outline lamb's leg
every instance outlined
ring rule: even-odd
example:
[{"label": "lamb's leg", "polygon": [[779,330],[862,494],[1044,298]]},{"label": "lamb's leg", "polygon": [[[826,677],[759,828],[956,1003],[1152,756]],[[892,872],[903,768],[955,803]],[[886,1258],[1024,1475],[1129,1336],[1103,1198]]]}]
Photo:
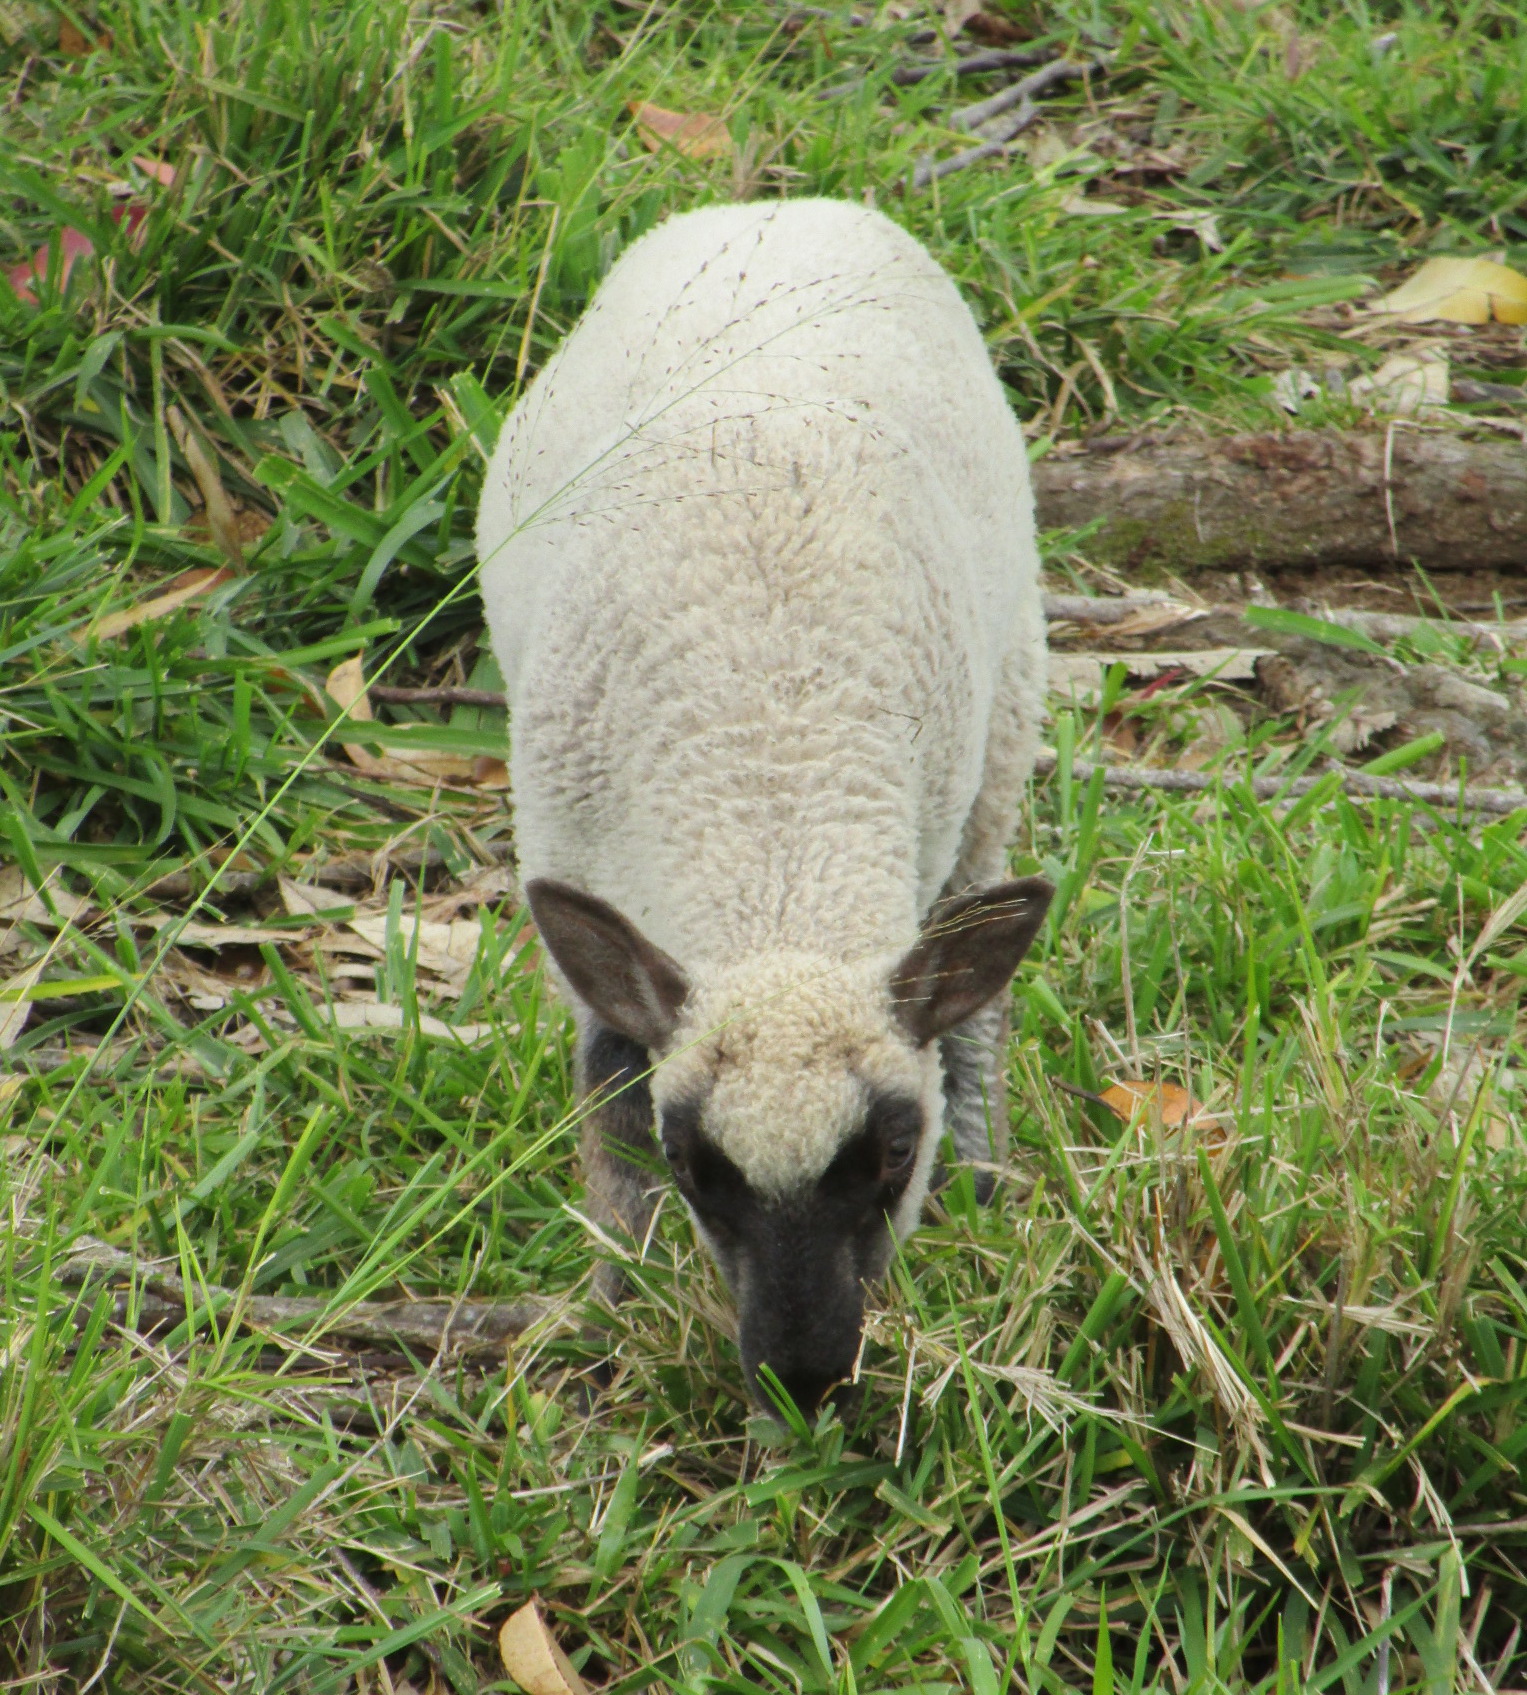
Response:
[{"label": "lamb's leg", "polygon": [[[1037,596],[1015,631],[993,705],[981,789],[966,821],[959,859],[943,893],[948,896],[997,883],[1009,875],[1008,852],[1017,830],[1024,788],[1033,767],[1042,715],[1046,665],[1043,629]],[[942,1038],[940,1047],[945,1079],[946,1122],[959,1158],[999,1164],[1006,1154],[1009,1130],[1005,1080],[1006,1052],[1010,1031],[1010,995],[1006,992]],[[976,1191],[983,1203],[990,1199],[997,1183],[993,1172],[976,1172]]]},{"label": "lamb's leg", "polygon": [[[1005,1058],[1010,1026],[1009,999],[1005,993],[943,1037],[939,1045],[944,1072],[945,1124],[959,1159],[984,1165],[1000,1164],[1007,1150],[1008,1124],[1005,1077]],[[997,1176],[988,1169],[974,1172],[975,1193],[983,1205],[992,1198]]]},{"label": "lamb's leg", "polygon": [[[654,1110],[646,1075],[651,1063],[646,1048],[590,1018],[580,1026],[576,1065],[577,1093],[586,1110],[582,1147],[591,1216],[596,1224],[641,1243],[651,1222],[662,1181],[656,1165],[660,1158],[653,1130]],[[627,1281],[617,1265],[605,1260],[595,1271],[595,1292],[613,1304],[627,1294]]]}]

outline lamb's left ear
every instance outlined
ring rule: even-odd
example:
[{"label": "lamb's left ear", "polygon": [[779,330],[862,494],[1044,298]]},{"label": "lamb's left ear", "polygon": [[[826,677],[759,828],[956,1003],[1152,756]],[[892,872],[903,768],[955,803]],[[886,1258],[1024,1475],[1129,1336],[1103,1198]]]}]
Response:
[{"label": "lamb's left ear", "polygon": [[688,991],[688,982],[678,963],[646,938],[613,905],[552,878],[528,882],[525,892],[540,937],[576,993],[604,1024],[650,1050],[662,1048],[671,1036]]},{"label": "lamb's left ear", "polygon": [[898,1021],[919,1047],[945,1033],[985,1005],[1006,986],[1041,926],[1054,893],[1054,886],[1040,877],[1009,882],[949,901],[934,910],[921,935],[893,972],[890,987]]}]

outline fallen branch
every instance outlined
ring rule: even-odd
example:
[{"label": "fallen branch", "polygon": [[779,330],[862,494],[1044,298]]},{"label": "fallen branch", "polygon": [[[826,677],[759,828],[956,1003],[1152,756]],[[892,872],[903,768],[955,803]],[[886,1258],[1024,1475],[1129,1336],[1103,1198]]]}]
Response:
[{"label": "fallen branch", "polygon": [[[1527,792],[1423,782],[1405,782],[1348,770],[1292,779],[1269,777],[1251,779],[1251,788],[1258,799],[1296,799],[1338,774],[1338,790],[1358,797],[1394,799],[1505,816],[1527,806]],[[1074,760],[1071,771],[1078,781],[1090,781],[1095,771],[1102,770],[1105,787],[1134,791],[1161,791],[1177,793],[1202,793],[1221,787],[1232,789],[1239,779],[1193,771],[1122,766],[1110,767]],[[1045,750],[1035,761],[1035,774],[1048,775],[1057,770],[1057,755]]]},{"label": "fallen branch", "polygon": [[1058,57],[1058,49],[992,49],[979,52],[953,61],[935,61],[898,68],[889,79],[895,86],[912,86],[944,70],[955,76],[982,74],[1005,69],[1046,65]]},{"label": "fallen branch", "polygon": [[445,704],[489,708],[505,706],[505,696],[500,692],[463,687],[443,686],[414,688],[388,685],[371,684],[367,689],[367,695],[373,701],[397,704]]},{"label": "fallen branch", "polygon": [[[1381,642],[1404,639],[1424,631],[1469,638],[1475,642],[1501,643],[1527,640],[1527,619],[1487,622],[1345,608],[1326,608],[1305,604],[1298,609]],[[1145,591],[1118,596],[1097,597],[1057,594],[1044,596],[1045,617],[1050,623],[1065,622],[1102,628],[1129,622],[1142,614],[1180,612],[1177,623],[1184,624],[1217,614],[1240,615],[1240,609],[1216,605],[1190,606],[1165,593]],[[1164,621],[1152,627],[1164,631],[1176,626]]]},{"label": "fallen branch", "polygon": [[[546,1298],[500,1301],[472,1299],[363,1302],[336,1309],[332,1297],[281,1297],[248,1295],[217,1285],[200,1285],[191,1290],[197,1320],[236,1314],[240,1323],[254,1330],[281,1333],[296,1328],[397,1347],[402,1345],[461,1354],[501,1352],[510,1340],[561,1311],[564,1303]],[[181,1277],[170,1270],[141,1266],[131,1255],[89,1239],[57,1268],[60,1281],[71,1285],[130,1278],[140,1287],[136,1298],[125,1292],[118,1297],[116,1316],[119,1322],[132,1310],[149,1327],[185,1322],[188,1313],[187,1288]]]},{"label": "fallen branch", "polygon": [[1444,432],[1399,428],[1386,432],[1297,431],[1177,440],[1133,439],[1115,450],[1104,440],[1083,454],[1044,457],[1031,468],[1041,526],[1080,529],[1102,520],[1081,545],[1088,558],[1129,572],[1158,561],[1175,572],[1196,568],[1321,567],[1340,564],[1375,568],[1413,560],[1429,571],[1503,569],[1520,571],[1527,567],[1527,457],[1520,443],[1468,440]]},{"label": "fallen branch", "polygon": [[1081,78],[1105,68],[1102,62],[1082,63],[1059,60],[1045,64],[1040,70],[989,99],[953,113],[949,121],[953,128],[970,129],[1001,115],[1015,105],[1019,108],[1010,120],[976,146],[938,162],[924,157],[914,168],[912,188],[917,190],[982,160],[1004,152],[1009,144],[1036,120],[1040,112],[1033,97],[1057,83]]}]

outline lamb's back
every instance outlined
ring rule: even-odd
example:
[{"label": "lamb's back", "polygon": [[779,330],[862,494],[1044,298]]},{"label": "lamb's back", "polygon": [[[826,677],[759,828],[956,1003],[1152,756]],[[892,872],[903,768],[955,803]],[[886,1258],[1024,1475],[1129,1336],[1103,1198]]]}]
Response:
[{"label": "lamb's back", "polygon": [[[845,948],[901,945],[949,870],[978,783],[995,680],[1016,608],[1032,590],[1033,550],[1022,443],[971,318],[947,278],[916,243],[880,215],[836,202],[722,207],[673,220],[635,245],[507,424],[490,468],[479,528],[485,601],[512,698],[518,847],[526,873],[564,876],[612,900],[679,958],[793,938]],[[726,909],[724,937],[693,917],[708,900]]]}]

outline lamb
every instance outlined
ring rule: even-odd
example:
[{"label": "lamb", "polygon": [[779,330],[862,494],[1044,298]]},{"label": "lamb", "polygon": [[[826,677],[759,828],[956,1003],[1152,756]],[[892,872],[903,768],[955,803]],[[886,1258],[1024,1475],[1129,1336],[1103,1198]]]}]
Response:
[{"label": "lamb", "polygon": [[1046,654],[1025,446],[967,308],[931,255],[884,215],[842,202],[723,205],[675,217],[633,244],[505,424],[486,475],[477,532],[485,613],[510,700],[516,845],[531,913],[575,1018],[590,1204],[602,1225],[644,1240],[667,1169],[736,1299],[744,1371],[756,1398],[764,1363],[805,1411],[854,1368],[866,1289],[918,1219],[946,1128],[960,1157],[990,1164],[1004,1151],[1007,984],[1042,922],[1053,890],[1042,879],[1003,880],[1041,719]]}]

